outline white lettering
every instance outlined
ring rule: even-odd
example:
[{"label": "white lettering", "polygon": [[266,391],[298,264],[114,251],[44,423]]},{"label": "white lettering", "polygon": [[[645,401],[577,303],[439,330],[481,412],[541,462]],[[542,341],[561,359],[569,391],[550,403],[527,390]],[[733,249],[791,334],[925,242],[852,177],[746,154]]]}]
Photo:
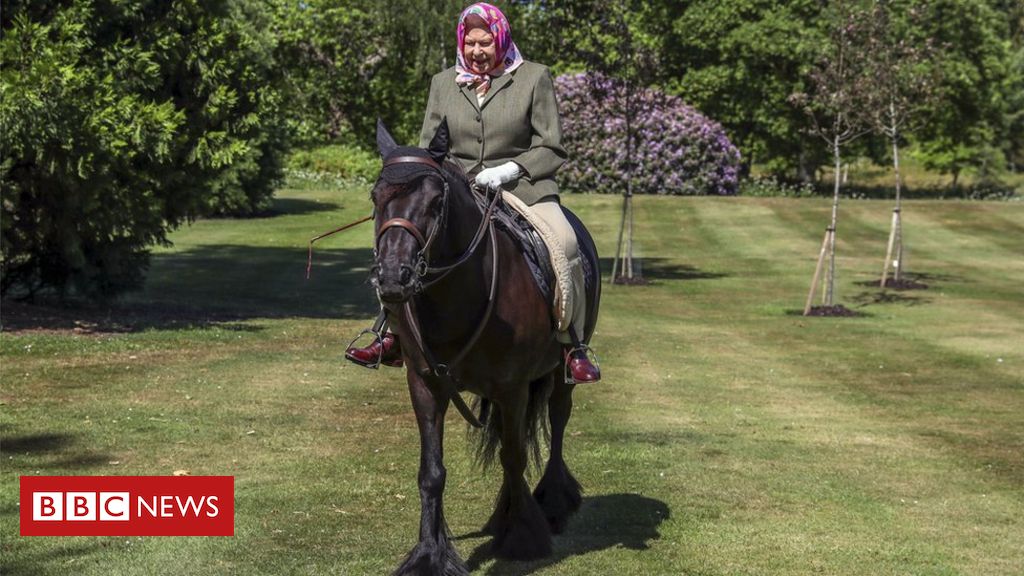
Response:
[{"label": "white lettering", "polygon": [[104,521],[128,521],[130,518],[130,509],[128,503],[130,500],[130,496],[128,492],[101,492],[99,495],[99,520]]},{"label": "white lettering", "polygon": [[182,516],[183,517],[187,516],[187,510],[191,509],[194,516],[199,517],[199,509],[202,507],[205,500],[205,496],[200,499],[198,503],[195,501],[193,496],[188,496],[184,503],[181,501],[180,497],[175,497],[178,503],[178,506]]},{"label": "white lettering", "polygon": [[206,515],[211,518],[219,516],[219,509],[216,503],[219,497],[215,496],[209,496],[206,501],[208,508],[212,509],[212,513],[209,511],[206,512]]},{"label": "white lettering", "polygon": [[153,497],[152,503],[151,507],[147,500],[140,496],[137,501],[138,503],[137,516],[141,518],[143,508],[145,508],[151,517],[157,517],[157,498]]},{"label": "white lettering", "polygon": [[33,521],[63,521],[63,506],[64,494],[61,492],[33,492]]},{"label": "white lettering", "polygon": [[173,513],[174,507],[174,500],[177,498],[167,495],[160,497],[161,502],[160,511],[161,509],[160,517],[169,518],[174,517]]},{"label": "white lettering", "polygon": [[66,492],[65,508],[66,520],[71,521],[95,521],[97,517],[96,503],[97,495],[95,492]]}]

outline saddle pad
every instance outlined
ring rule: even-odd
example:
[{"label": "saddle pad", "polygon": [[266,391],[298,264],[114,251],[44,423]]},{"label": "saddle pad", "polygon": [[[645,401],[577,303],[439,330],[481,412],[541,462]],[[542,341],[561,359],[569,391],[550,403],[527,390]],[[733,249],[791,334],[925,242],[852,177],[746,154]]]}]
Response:
[{"label": "saddle pad", "polygon": [[555,279],[552,307],[553,316],[559,332],[568,330],[572,309],[572,298],[570,265],[565,255],[565,250],[557,236],[542,219],[536,216],[525,203],[508,191],[503,191],[503,202],[523,217],[526,221],[530,223],[547,246]]}]

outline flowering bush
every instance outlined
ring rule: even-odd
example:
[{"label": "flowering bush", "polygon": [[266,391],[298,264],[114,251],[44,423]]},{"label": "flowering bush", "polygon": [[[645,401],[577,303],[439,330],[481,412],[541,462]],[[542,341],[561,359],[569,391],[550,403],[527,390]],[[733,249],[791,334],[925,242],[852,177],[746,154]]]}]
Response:
[{"label": "flowering bush", "polygon": [[[634,92],[632,129],[635,136],[633,193],[642,194],[685,195],[731,195],[737,192],[740,155],[721,127],[675,97],[650,89],[636,88]],[[563,143],[569,154],[569,160],[559,172],[559,181],[566,190],[577,192],[623,193],[626,188],[627,161],[626,124],[623,112],[625,91],[621,82],[590,73],[559,76],[555,83],[562,116]]]}]

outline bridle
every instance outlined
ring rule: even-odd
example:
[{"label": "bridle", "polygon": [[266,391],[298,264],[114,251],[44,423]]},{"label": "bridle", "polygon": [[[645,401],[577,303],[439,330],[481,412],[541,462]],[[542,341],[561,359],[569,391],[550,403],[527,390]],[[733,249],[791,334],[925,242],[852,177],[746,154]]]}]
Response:
[{"label": "bridle", "polygon": [[379,266],[378,258],[380,241],[385,233],[393,228],[398,228],[407,232],[413,236],[419,248],[415,258],[413,269],[416,274],[415,285],[415,293],[419,293],[438,282],[469,259],[475,252],[484,238],[489,226],[493,228],[491,218],[501,196],[500,191],[494,193],[492,199],[486,206],[479,225],[469,245],[453,263],[445,265],[430,265],[430,249],[439,233],[447,224],[449,208],[450,185],[447,177],[438,163],[429,158],[414,156],[397,156],[384,161],[383,168],[398,164],[416,163],[425,165],[435,170],[443,183],[442,207],[440,216],[425,237],[416,224],[405,218],[396,217],[383,222],[376,234],[374,253],[375,264]]},{"label": "bridle", "polygon": [[417,253],[413,269],[416,273],[416,293],[423,290],[422,279],[429,272],[429,250],[438,234],[445,227],[448,211],[448,202],[450,186],[439,164],[429,158],[414,156],[398,156],[384,161],[383,169],[398,164],[416,163],[425,165],[433,169],[441,177],[443,184],[442,206],[440,218],[436,221],[426,238],[416,224],[405,218],[392,218],[382,223],[376,234],[374,253],[375,264],[379,267],[378,257],[380,241],[385,233],[394,228],[398,228],[411,234],[415,239],[419,249]]},{"label": "bridle", "polygon": [[414,289],[417,294],[435,284],[471,258],[485,237],[489,237],[492,255],[491,279],[487,306],[484,314],[469,340],[452,360],[446,363],[437,363],[424,341],[412,297],[403,306],[408,330],[417,348],[427,364],[427,369],[420,371],[421,376],[433,375],[439,379],[450,399],[464,418],[473,426],[479,428],[483,426],[458,393],[457,386],[451,374],[457,364],[461,362],[479,339],[493,312],[499,271],[499,255],[493,214],[502,196],[501,190],[494,191],[490,202],[474,197],[483,212],[481,220],[472,240],[463,253],[450,264],[437,266],[430,263],[430,249],[441,230],[445,227],[448,218],[450,186],[448,178],[438,163],[428,158],[416,156],[398,156],[384,161],[383,168],[398,164],[415,163],[425,165],[435,170],[443,181],[443,192],[441,214],[425,237],[416,224],[405,218],[392,218],[382,223],[376,234],[374,253],[375,267],[379,267],[379,244],[384,233],[394,228],[404,230],[415,238],[419,247],[413,269],[416,275]]}]

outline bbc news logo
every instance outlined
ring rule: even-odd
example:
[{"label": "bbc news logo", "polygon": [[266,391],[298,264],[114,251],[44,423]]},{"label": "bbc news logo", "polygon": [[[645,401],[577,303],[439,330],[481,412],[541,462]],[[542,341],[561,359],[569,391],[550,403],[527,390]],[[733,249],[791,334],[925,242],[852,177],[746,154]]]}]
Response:
[{"label": "bbc news logo", "polygon": [[20,481],[20,533],[24,536],[234,536],[234,478],[229,476],[97,476],[35,477],[21,476]]}]

